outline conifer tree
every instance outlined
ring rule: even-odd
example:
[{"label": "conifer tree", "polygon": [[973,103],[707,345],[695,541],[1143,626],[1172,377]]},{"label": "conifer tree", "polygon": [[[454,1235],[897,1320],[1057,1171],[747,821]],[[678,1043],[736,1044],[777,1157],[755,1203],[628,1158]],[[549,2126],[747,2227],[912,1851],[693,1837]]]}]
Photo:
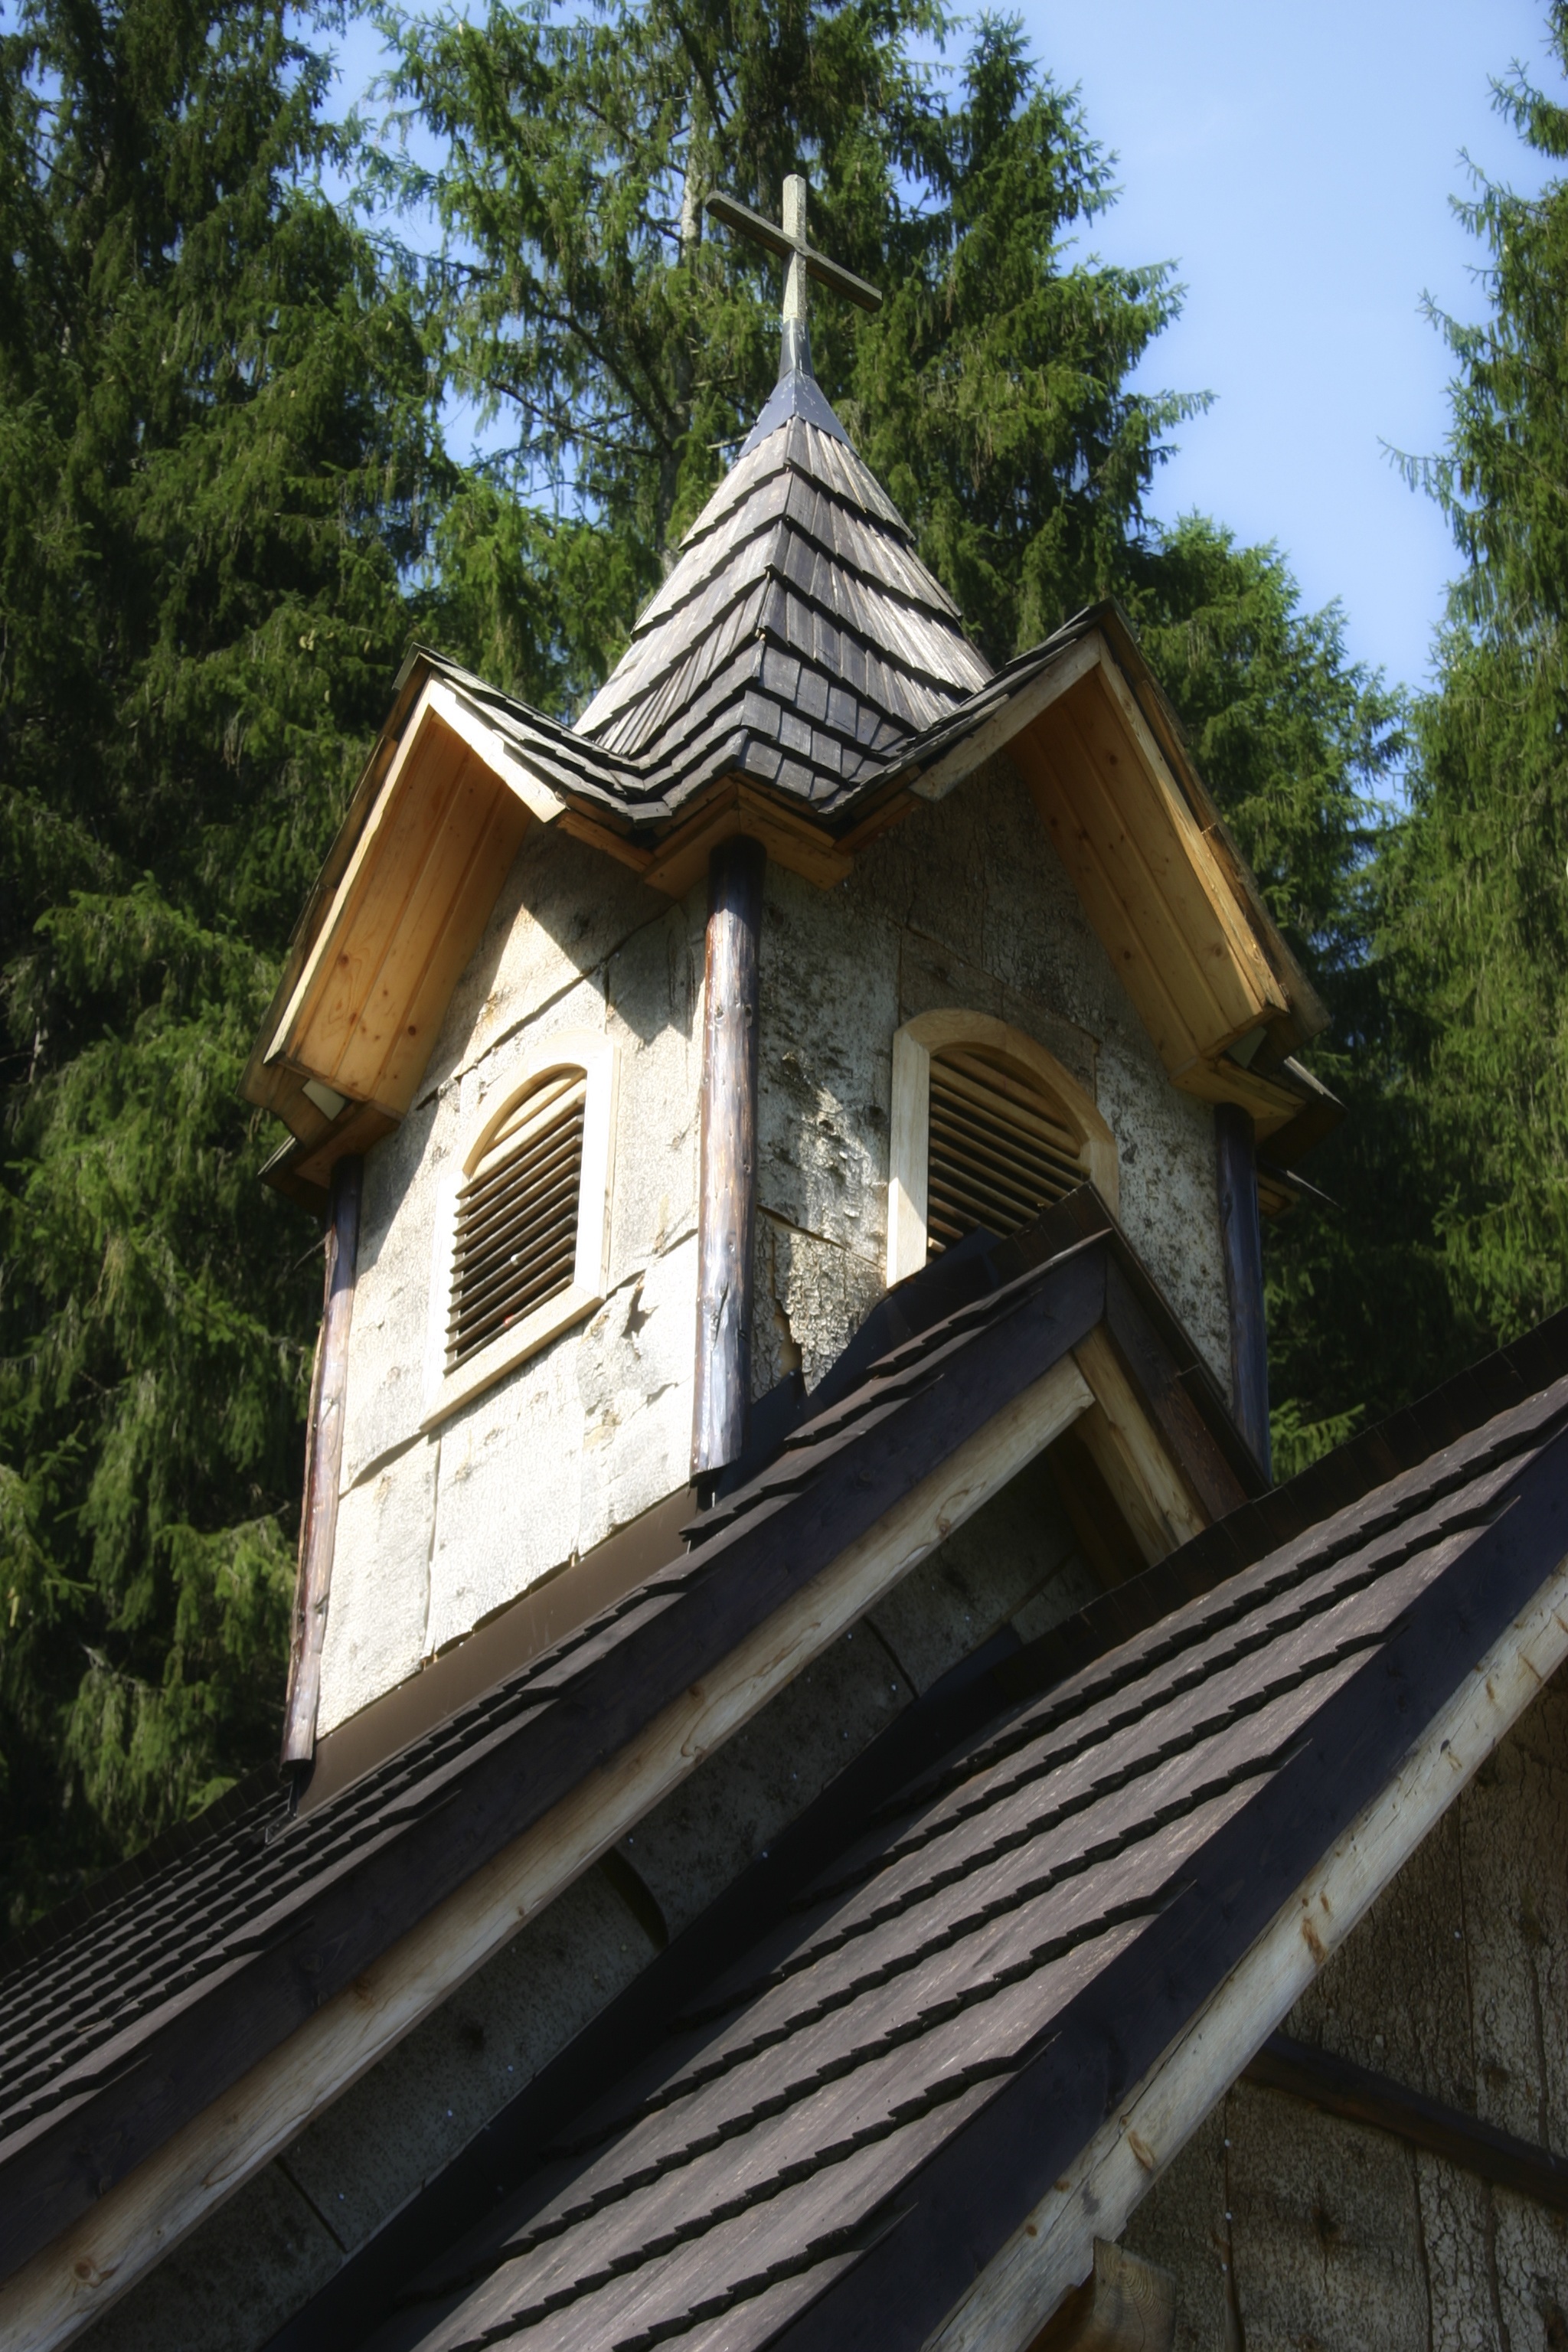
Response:
[{"label": "conifer tree", "polygon": [[[1389,939],[1398,959],[1408,1079],[1437,1191],[1435,1223],[1457,1314],[1478,1331],[1505,1339],[1568,1301],[1568,180],[1554,176],[1534,198],[1484,180],[1460,214],[1485,248],[1485,316],[1475,325],[1436,317],[1456,363],[1447,446],[1436,459],[1408,468],[1440,501],[1464,561],[1439,641],[1439,688],[1417,709],[1418,769],[1407,839],[1390,877]],[[1496,89],[1498,105],[1536,156],[1568,159],[1568,107],[1518,75]],[[1558,0],[1548,14],[1556,64],[1568,70],[1568,9]]]},{"label": "conifer tree", "polygon": [[441,267],[455,378],[497,426],[488,483],[453,510],[446,547],[464,634],[489,640],[486,666],[547,706],[568,710],[590,690],[765,399],[778,365],[778,265],[704,223],[703,199],[720,188],[776,216],[784,174],[808,172],[814,242],[885,289],[874,318],[827,299],[817,304],[811,332],[817,375],[990,656],[1002,661],[1118,582],[1168,429],[1202,402],[1129,390],[1128,374],[1175,310],[1168,268],[1113,268],[1076,249],[1112,194],[1110,170],[1077,107],[1031,64],[1016,21],[984,18],[952,87],[916,65],[911,46],[952,29],[931,0],[653,0],[563,15],[538,0],[494,0],[483,22],[404,15],[394,88],[443,151],[438,171],[384,165],[382,186],[401,202],[434,205],[450,237]]},{"label": "conifer tree", "polygon": [[5,1897],[15,1916],[185,1811],[272,1748],[280,1705],[303,1394],[314,1313],[310,1229],[255,1179],[272,1139],[237,1097],[237,1076],[293,921],[384,705],[411,619],[405,581],[419,562],[442,478],[429,427],[431,378],[414,306],[314,183],[333,148],[321,115],[328,69],[279,0],[32,0],[0,45],[0,933],[4,977],[5,1171],[0,1196],[0,1728],[7,1826]]}]

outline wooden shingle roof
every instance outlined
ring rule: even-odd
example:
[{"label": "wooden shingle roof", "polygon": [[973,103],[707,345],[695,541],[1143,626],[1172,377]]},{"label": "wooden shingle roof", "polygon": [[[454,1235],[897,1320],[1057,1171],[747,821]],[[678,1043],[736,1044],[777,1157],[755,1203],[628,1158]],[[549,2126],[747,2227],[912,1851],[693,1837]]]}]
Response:
[{"label": "wooden shingle roof", "polygon": [[909,743],[945,719],[990,679],[990,667],[964,635],[957,608],[917,555],[912,534],[858,454],[813,376],[795,368],[784,376],[730,472],[685,540],[680,559],[637,623],[627,651],[574,730],[621,761],[658,756],[669,798],[711,773],[736,772],[828,809]]},{"label": "wooden shingle roof", "polygon": [[[282,2336],[278,2352],[366,2343],[374,2352],[457,2352],[501,2342],[529,2352],[638,2352],[665,2342],[692,2352],[834,2352],[851,2343],[918,2352],[1172,2046],[1205,2015],[1245,1956],[1282,1916],[1303,1881],[1403,1772],[1424,1735],[1545,1588],[1560,1592],[1568,1507],[1568,1378],[1552,1382],[1361,1493],[1357,1480],[1513,1384],[1503,1358],[1289,1487],[1261,1499],[1037,1644],[975,1663],[892,1728],[657,1965],[664,2006],[645,1984],[580,2041],[387,2236],[379,2276],[368,2249]],[[1540,1368],[1563,1362],[1563,1320],[1529,1345]],[[1478,1759],[1454,1756],[1442,1802]],[[1303,1525],[1304,1502],[1351,1497]]]}]

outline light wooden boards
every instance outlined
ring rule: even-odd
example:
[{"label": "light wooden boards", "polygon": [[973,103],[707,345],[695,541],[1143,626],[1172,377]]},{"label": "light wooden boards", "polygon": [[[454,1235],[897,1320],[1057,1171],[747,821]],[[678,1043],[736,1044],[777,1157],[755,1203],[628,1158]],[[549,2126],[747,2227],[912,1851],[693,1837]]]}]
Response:
[{"label": "light wooden boards", "polygon": [[[1291,1012],[1287,995],[1263,956],[1211,844],[1147,730],[1133,723],[1131,698],[1112,660],[1097,662],[1012,739],[1007,749],[1029,787],[1047,832],[1172,1077],[1179,1086],[1194,1077],[1194,1092],[1250,1080],[1238,1064],[1214,1068],[1229,1045]],[[1282,1101],[1272,1111],[1276,1126],[1286,1117]]]},{"label": "light wooden boards", "polygon": [[434,709],[417,712],[364,827],[267,1055],[389,1116],[400,1118],[413,1099],[450,995],[475,947],[530,820],[522,798]]}]

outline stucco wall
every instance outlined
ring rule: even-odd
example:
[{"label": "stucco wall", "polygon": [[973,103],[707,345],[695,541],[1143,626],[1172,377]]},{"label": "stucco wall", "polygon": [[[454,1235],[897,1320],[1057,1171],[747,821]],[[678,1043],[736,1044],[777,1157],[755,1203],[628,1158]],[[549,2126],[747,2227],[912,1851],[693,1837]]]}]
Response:
[{"label": "stucco wall", "polygon": [[[673,907],[609,859],[559,834],[535,828],[525,844],[437,1043],[425,1090],[402,1129],[370,1154],[349,1372],[342,1496],[323,1666],[321,1728],[327,1732],[500,1606],[672,1492],[688,1475],[692,1378],[704,888]],[[885,1276],[892,1037],[900,1023],[939,1005],[997,1013],[1051,1049],[1097,1099],[1118,1137],[1125,1227],[1221,1380],[1226,1377],[1226,1311],[1209,1112],[1172,1089],[1015,771],[1000,759],[938,806],[920,810],[862,855],[849,883],[826,892],[775,865],[768,869],[762,960],[754,1392],[794,1368],[820,1378],[880,1295]],[[450,1160],[542,1037],[583,1026],[612,1035],[621,1050],[607,1300],[595,1315],[426,1435],[419,1432],[437,1190]]]},{"label": "stucco wall", "polygon": [[831,1361],[880,1292],[886,1261],[892,1033],[904,1022],[931,1009],[959,1007],[994,1013],[1047,1045],[1097,1101],[1118,1139],[1122,1224],[1217,1377],[1228,1388],[1228,1338],[1211,1112],[1172,1087],[1016,772],[1003,756],[936,806],[917,812],[860,854],[851,880],[826,893],[774,866],[768,875],[763,954],[755,1392],[799,1364],[809,1383]]},{"label": "stucco wall", "polygon": [[[685,1481],[690,1434],[703,893],[675,906],[609,860],[566,837],[536,828],[524,845],[441,1031],[422,1095],[401,1129],[367,1156],[362,1240],[350,1352],[342,1497],[323,1664],[320,1729],[330,1730],[534,1582],[602,1540]],[[423,1378],[437,1187],[454,1154],[542,1039],[581,1027],[609,1035],[618,1046],[618,1116],[611,1195],[609,1293],[597,1312],[425,1434]]]},{"label": "stucco wall", "polygon": [[[1135,2214],[1125,2242],[1177,2273],[1179,2352],[1552,2352],[1568,2342],[1568,2221],[1385,2134],[1329,2117],[1281,2095],[1242,2084],[1229,2095]],[[1563,2155],[1568,2147],[1568,1693],[1558,1676],[1298,2004],[1283,2031]]]}]

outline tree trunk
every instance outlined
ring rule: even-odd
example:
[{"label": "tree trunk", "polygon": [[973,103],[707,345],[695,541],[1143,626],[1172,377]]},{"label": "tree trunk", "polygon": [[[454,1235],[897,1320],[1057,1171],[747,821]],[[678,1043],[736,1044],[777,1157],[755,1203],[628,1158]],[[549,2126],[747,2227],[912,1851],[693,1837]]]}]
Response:
[{"label": "tree trunk", "polygon": [[289,1684],[280,1762],[285,1769],[302,1769],[313,1759],[322,1651],[330,1592],[342,1461],[349,1342],[356,1272],[363,1162],[359,1157],[346,1156],[333,1168],[326,1244],[323,1314],[313,1379]]},{"label": "tree trunk", "polygon": [[737,1458],[743,1447],[750,1397],[755,1202],[761,922],[766,856],[760,844],[739,835],[718,845],[711,854],[706,958],[699,1244],[699,1293],[692,1471],[697,1477],[717,1473]]}]

